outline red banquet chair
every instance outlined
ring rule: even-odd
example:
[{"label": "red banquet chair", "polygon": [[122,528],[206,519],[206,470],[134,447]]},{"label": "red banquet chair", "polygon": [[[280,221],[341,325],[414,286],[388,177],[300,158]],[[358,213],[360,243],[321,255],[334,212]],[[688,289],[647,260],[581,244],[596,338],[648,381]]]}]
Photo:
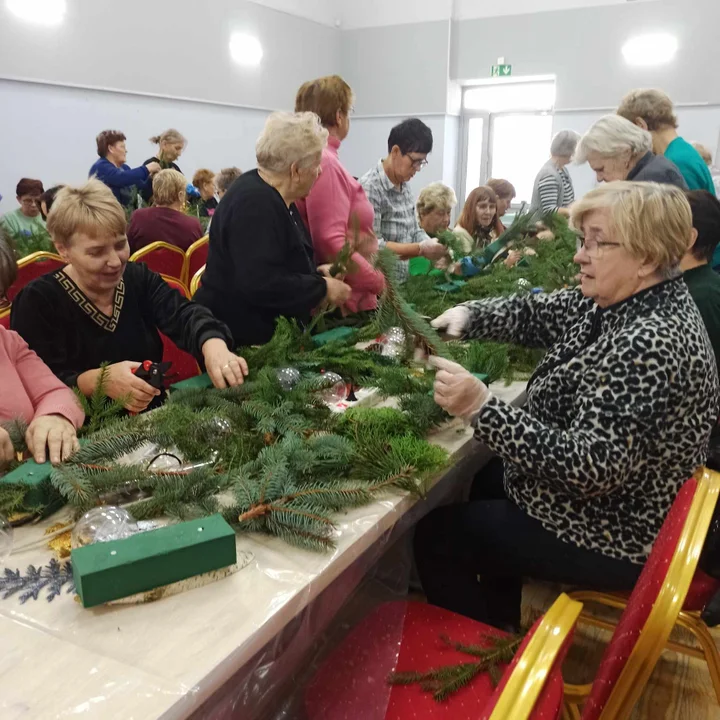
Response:
[{"label": "red banquet chair", "polygon": [[[646,564],[621,616],[605,652],[595,679],[591,685],[576,686],[566,685],[566,718],[573,720],[624,720],[630,716],[664,648],[686,600],[699,560],[720,490],[720,474],[703,469],[681,489],[662,527]],[[589,593],[573,593],[574,597],[595,600]]]},{"label": "red banquet chair", "polygon": [[187,284],[191,284],[190,283],[198,271],[206,265],[209,247],[209,236],[205,235],[190,246],[186,253],[186,275],[183,281]]},{"label": "red banquet chair", "polygon": [[471,657],[443,643],[439,637],[445,633],[454,642],[477,644],[489,635],[505,638],[507,634],[471,619],[434,606],[415,602],[395,602],[381,605],[361,622],[325,662],[310,684],[305,696],[305,707],[308,720],[339,720],[343,718],[361,718],[365,720],[398,720],[402,718],[464,720],[504,720],[508,718],[542,720],[559,719],[562,708],[563,692],[560,670],[581,605],[562,594],[545,616],[538,621],[525,639],[495,692],[488,674],[481,675],[441,703],[417,686],[391,686],[385,683],[389,671],[423,671],[440,666],[471,661]]},{"label": "red banquet chair", "polygon": [[131,255],[130,261],[144,263],[153,271],[164,276],[172,277],[184,283],[186,268],[186,256],[183,250],[173,245],[162,242],[154,242]]},{"label": "red banquet chair", "polygon": [[204,264],[195,274],[191,279],[190,288],[190,294],[193,298],[202,283],[202,278],[204,274],[206,267]]},{"label": "red banquet chair", "polygon": [[[199,366],[194,356],[187,352],[182,350],[167,336],[160,332],[160,334],[163,344],[163,361],[172,363],[167,379],[167,385],[173,384],[196,376],[201,373]],[[187,288],[181,281],[174,278],[163,275],[162,276],[166,283],[180,292],[184,297],[189,299],[189,293]]]},{"label": "red banquet chair", "polygon": [[19,260],[17,277],[15,281],[6,292],[7,300],[12,302],[19,292],[30,282],[36,278],[56,270],[66,265],[59,255],[47,252],[35,252]]}]

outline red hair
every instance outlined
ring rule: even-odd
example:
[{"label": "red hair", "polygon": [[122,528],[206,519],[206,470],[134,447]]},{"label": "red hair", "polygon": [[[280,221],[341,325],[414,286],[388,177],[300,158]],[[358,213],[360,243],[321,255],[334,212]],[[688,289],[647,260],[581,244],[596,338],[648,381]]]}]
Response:
[{"label": "red hair", "polygon": [[[468,197],[457,224],[463,228],[472,236],[476,236],[477,226],[476,207],[479,203],[487,201],[489,204],[497,206],[497,196],[495,192],[491,187],[486,186],[482,186],[473,190]],[[491,222],[490,227],[499,235],[505,230],[498,217],[496,212]]]}]

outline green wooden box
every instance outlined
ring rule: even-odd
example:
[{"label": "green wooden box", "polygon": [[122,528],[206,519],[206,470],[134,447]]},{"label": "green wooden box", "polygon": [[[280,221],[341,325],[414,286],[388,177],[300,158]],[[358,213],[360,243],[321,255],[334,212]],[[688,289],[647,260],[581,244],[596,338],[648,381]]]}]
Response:
[{"label": "green wooden box", "polygon": [[312,337],[313,344],[317,347],[321,347],[331,342],[335,341],[344,340],[353,335],[357,330],[353,328],[344,326],[341,326],[325,332],[317,334]]},{"label": "green wooden box", "polygon": [[52,471],[52,466],[49,462],[38,464],[32,459],[26,461],[9,473],[0,478],[0,484],[14,484],[23,485],[27,487],[24,503],[26,507],[46,507],[45,514],[49,514],[63,504],[62,498],[59,493],[52,485],[50,481],[50,475]]},{"label": "green wooden box", "polygon": [[234,531],[222,517],[218,514],[206,518],[195,520],[137,534],[126,539],[95,544],[72,550],[71,558],[75,587],[84,607],[88,608],[167,585],[231,565],[236,562],[236,537]]},{"label": "green wooden box", "polygon": [[185,390],[197,388],[204,389],[212,387],[213,385],[212,381],[207,373],[203,373],[203,374],[175,383],[170,386],[171,391]]}]

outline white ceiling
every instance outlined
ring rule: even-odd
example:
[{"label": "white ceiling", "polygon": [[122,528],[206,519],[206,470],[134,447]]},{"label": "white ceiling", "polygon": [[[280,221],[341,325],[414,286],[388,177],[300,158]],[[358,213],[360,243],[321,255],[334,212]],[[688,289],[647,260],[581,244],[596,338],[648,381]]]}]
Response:
[{"label": "white ceiling", "polygon": [[328,25],[351,29],[443,20],[452,18],[464,19],[523,14],[606,5],[620,5],[630,1],[645,2],[652,0],[418,0],[251,0],[252,2]]}]

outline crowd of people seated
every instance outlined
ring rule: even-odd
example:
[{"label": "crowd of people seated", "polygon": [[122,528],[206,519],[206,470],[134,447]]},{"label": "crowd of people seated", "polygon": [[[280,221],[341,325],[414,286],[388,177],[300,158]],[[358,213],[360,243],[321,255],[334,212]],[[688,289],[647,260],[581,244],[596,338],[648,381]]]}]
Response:
[{"label": "crowd of people seated", "polygon": [[[711,171],[696,149],[680,137],[671,101],[658,91],[636,91],[624,98],[617,113],[599,119],[582,137],[567,129],[551,139],[550,158],[538,171],[530,208],[568,215],[578,235],[579,288],[469,302],[445,313],[432,324],[450,336],[510,342],[547,350],[528,385],[526,407],[514,408],[496,398],[478,378],[452,362],[438,359],[434,399],[447,411],[466,420],[497,457],[475,483],[469,503],[437,509],[421,522],[415,539],[419,573],[430,601],[501,627],[517,626],[523,577],[532,576],[608,589],[630,589],[682,482],[705,460],[720,405],[717,368],[720,355],[720,277],[713,271],[720,234],[720,208]],[[29,422],[28,443],[36,459],[57,462],[77,448],[76,429],[84,420],[69,388],[91,395],[104,365],[108,365],[107,394],[124,401],[129,412],[143,412],[160,404],[164,395],[132,373],[142,361],[163,359],[162,333],[195,357],[218,389],[242,383],[249,369],[235,349],[268,342],[281,315],[306,324],[321,307],[342,315],[373,312],[386,282],[372,260],[383,246],[398,256],[398,280],[406,280],[411,259],[448,268],[450,251],[436,236],[449,230],[458,198],[449,185],[432,182],[416,198],[409,183],[428,163],[433,149],[433,132],[420,118],[408,118],[391,129],[380,159],[368,158],[367,171],[357,181],[342,163],[342,145],[351,131],[354,93],[342,77],[328,76],[304,83],[295,97],[295,111],[270,114],[255,147],[256,169],[196,170],[190,185],[177,164],[187,140],[175,129],[152,138],[158,152],[137,168],[127,164],[126,135],[113,129],[97,135],[97,159],[85,184],[45,188],[40,180],[22,179],[16,191],[19,207],[4,214],[0,223],[0,296],[14,283],[12,236],[41,227],[49,233],[64,266],[27,283],[12,302],[10,330],[0,328],[0,421],[20,417]],[[511,266],[522,257],[504,242],[505,218],[517,193],[510,179],[495,178],[469,192],[452,231],[474,261],[454,257],[453,272],[468,276],[500,260]],[[128,262],[131,252],[160,240],[186,250],[203,235],[202,218],[211,218],[207,260],[199,289],[190,301],[143,264]],[[588,162],[603,185],[577,200],[568,168],[571,162]],[[330,267],[347,242],[352,253],[352,270],[335,277]],[[0,463],[9,460],[7,432],[0,429]]]}]

